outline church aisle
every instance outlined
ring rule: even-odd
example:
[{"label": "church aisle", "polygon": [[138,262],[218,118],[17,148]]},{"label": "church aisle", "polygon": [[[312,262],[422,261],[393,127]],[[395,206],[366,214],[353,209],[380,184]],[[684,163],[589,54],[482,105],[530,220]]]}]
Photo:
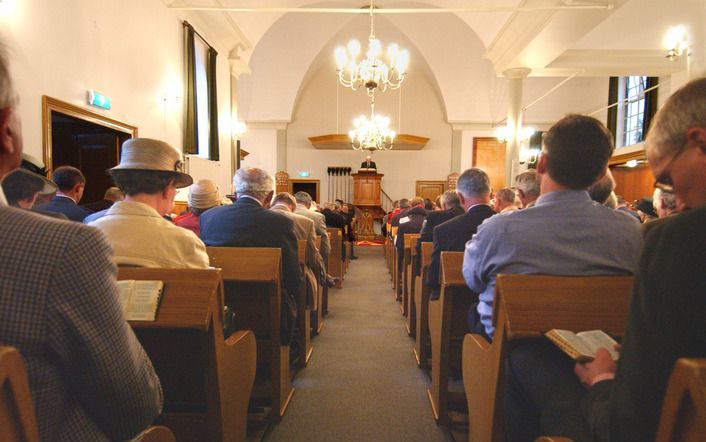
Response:
[{"label": "church aisle", "polygon": [[352,262],[342,290],[333,290],[329,300],[329,314],[325,320],[322,334],[314,339],[314,351],[308,367],[299,372],[294,382],[296,392],[283,420],[266,434],[264,441],[453,441],[447,431],[434,423],[426,393],[428,383],[425,375],[416,365],[412,352],[413,341],[407,336],[398,303],[394,300],[391,283],[380,247],[360,247],[355,250],[360,258]]}]

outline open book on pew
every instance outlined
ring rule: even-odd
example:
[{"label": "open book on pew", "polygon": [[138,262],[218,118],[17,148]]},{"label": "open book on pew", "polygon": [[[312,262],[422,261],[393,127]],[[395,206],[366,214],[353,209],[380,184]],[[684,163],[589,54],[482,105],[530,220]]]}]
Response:
[{"label": "open book on pew", "polygon": [[155,280],[122,280],[117,282],[119,289],[119,299],[126,320],[131,321],[155,321],[160,299],[163,289],[163,282]]},{"label": "open book on pew", "polygon": [[594,330],[575,333],[567,330],[553,329],[545,333],[546,337],[560,348],[564,352],[573,359],[578,362],[589,362],[593,360],[598,349],[602,347],[607,349],[614,360],[618,360],[619,354],[615,349],[616,341],[610,336],[601,330]]}]

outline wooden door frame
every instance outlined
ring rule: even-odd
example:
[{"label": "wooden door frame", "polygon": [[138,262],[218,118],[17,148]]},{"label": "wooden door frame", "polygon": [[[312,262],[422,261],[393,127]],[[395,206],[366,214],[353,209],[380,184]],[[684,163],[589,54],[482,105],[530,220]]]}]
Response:
[{"label": "wooden door frame", "polygon": [[[43,152],[43,160],[47,171],[50,177],[53,169],[52,159],[52,125],[51,112],[57,112],[94,124],[102,126],[131,135],[131,138],[137,138],[138,134],[138,127],[105,116],[87,109],[51,97],[44,95],[42,97],[42,124],[43,132],[42,136]],[[119,150],[117,157],[119,160]]]},{"label": "wooden door frame", "polygon": [[320,180],[316,179],[289,179],[289,193],[293,195],[293,183],[311,183],[315,184],[316,188],[316,196],[312,195],[313,200],[320,204],[319,196],[320,192]]}]

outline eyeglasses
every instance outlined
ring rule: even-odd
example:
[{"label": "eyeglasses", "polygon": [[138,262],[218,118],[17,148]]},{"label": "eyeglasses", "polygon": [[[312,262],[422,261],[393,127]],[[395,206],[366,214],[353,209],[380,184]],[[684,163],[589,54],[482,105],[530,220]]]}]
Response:
[{"label": "eyeglasses", "polygon": [[674,188],[672,179],[670,171],[671,166],[680,155],[689,149],[689,145],[687,143],[684,147],[675,154],[667,164],[660,175],[656,179],[654,183],[654,188],[657,188],[665,192],[672,193],[674,192]]}]

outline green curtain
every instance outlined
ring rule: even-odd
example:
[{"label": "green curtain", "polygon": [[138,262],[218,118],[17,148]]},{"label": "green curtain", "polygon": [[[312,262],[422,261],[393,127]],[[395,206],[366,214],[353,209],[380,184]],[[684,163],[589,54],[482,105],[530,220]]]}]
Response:
[{"label": "green curtain", "polygon": [[196,94],[195,55],[195,41],[194,43],[195,34],[194,30],[188,23],[184,22],[185,32],[186,72],[186,120],[183,150],[185,154],[198,154],[198,147],[197,143],[198,137]]},{"label": "green curtain", "polygon": [[[653,118],[657,110],[658,100],[658,88],[648,92],[645,95],[644,114],[642,132],[642,140],[644,140],[646,136]],[[648,77],[646,83],[645,89],[648,89],[657,85],[659,81],[659,77]]]},{"label": "green curtain", "polygon": [[209,46],[208,55],[207,77],[208,87],[209,111],[209,124],[210,128],[209,139],[209,159],[215,161],[219,161],[219,142],[218,119],[217,92],[216,80],[217,76],[216,65],[217,67],[217,51],[213,48]]},{"label": "green curtain", "polygon": [[[608,109],[607,116],[607,127],[613,135],[613,140],[617,143],[616,135],[617,133],[617,116],[618,106],[613,106]],[[609,89],[608,104],[611,105],[618,101],[619,77],[610,77],[609,82]]]}]

